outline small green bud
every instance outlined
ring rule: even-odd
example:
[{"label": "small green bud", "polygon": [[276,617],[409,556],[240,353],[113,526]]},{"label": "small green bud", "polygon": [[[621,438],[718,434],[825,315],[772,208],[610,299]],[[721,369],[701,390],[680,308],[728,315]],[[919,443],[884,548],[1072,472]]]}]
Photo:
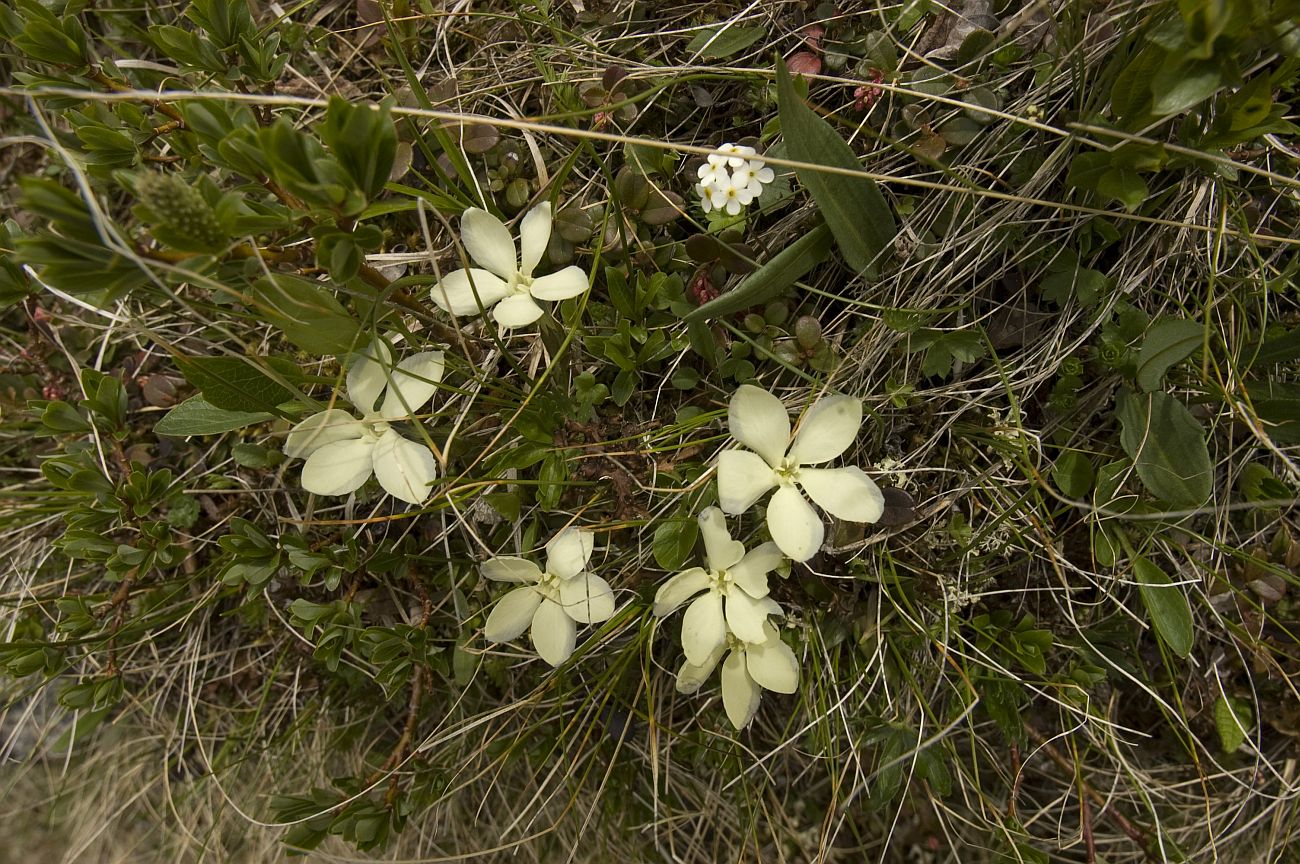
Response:
[{"label": "small green bud", "polygon": [[819,322],[813,316],[801,316],[794,324],[794,335],[800,347],[807,351],[813,351],[822,341],[822,329]]}]

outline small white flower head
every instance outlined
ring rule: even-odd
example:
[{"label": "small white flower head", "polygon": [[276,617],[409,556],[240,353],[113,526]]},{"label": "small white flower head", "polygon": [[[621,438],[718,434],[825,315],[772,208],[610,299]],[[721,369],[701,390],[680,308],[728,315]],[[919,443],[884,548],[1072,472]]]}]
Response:
[{"label": "small white flower head", "polygon": [[762,194],[764,185],[773,181],[775,177],[773,170],[764,166],[764,162],[756,158],[756,150],[752,147],[728,143],[721,146],[698,169],[699,182],[696,186],[696,192],[700,195],[701,207],[706,214],[716,209],[735,216]]},{"label": "small white flower head", "polygon": [[862,523],[876,523],[883,513],[884,498],[876,484],[859,467],[823,468],[807,467],[828,462],[843,454],[857,438],[862,421],[861,401],[841,394],[822,398],[808,411],[792,439],[788,413],[779,399],[756,386],[741,385],[729,403],[728,421],[731,435],[750,450],[736,449],[721,452],[718,463],[719,504],[727,514],[743,514],[771,489],[776,489],[767,507],[767,525],[772,538],[783,553],[795,561],[807,561],[822,547],[824,524],[804,496],[838,519]]},{"label": "small white flower head", "polygon": [[756,642],[746,642],[732,636],[697,665],[687,661],[679,671],[675,689],[684,694],[695,693],[726,654],[721,674],[723,705],[729,719],[737,730],[745,728],[757,713],[763,689],[786,694],[796,692],[799,676],[799,666],[794,653],[781,639],[775,627],[769,621],[762,624],[762,638]]},{"label": "small white flower head", "polygon": [[525,584],[504,595],[490,613],[485,625],[485,637],[492,642],[511,641],[531,627],[531,642],[541,658],[555,668],[572,656],[576,642],[576,623],[600,623],[614,615],[613,591],[604,579],[585,570],[594,546],[594,535],[584,529],[568,528],[555,537],[546,545],[547,557],[545,570],[525,558],[506,556],[495,557],[481,564],[480,573],[490,580]]},{"label": "small white flower head", "polygon": [[763,627],[770,614],[781,614],[780,608],[768,595],[767,575],[782,562],[782,556],[775,543],[769,542],[747,552],[742,543],[731,538],[722,511],[710,506],[698,518],[705,545],[705,568],[695,567],[675,575],[661,586],[655,597],[654,614],[663,617],[694,597],[683,618],[682,643],[688,663],[699,665],[724,646],[729,633],[746,642],[763,642]]},{"label": "small white flower head", "polygon": [[713,164],[711,161],[700,165],[697,174],[699,181],[697,185],[697,191],[702,187],[706,188],[711,186],[720,179],[724,181],[727,179],[727,172],[723,166]]},{"label": "small white flower head", "polygon": [[411,504],[420,505],[429,497],[430,485],[437,476],[437,463],[426,445],[402,437],[390,422],[414,415],[430,401],[445,369],[442,351],[423,352],[407,357],[394,367],[392,351],[386,341],[377,338],[360,355],[354,355],[346,379],[347,398],[362,415],[360,420],[345,410],[332,408],[307,417],[290,431],[283,450],[289,458],[305,458],[301,479],[304,488],[318,495],[341,496],[356,491],[374,474],[388,494]]},{"label": "small white flower head", "polygon": [[476,208],[467,209],[461,217],[462,241],[471,259],[480,266],[460,270],[449,274],[432,288],[432,300],[439,307],[455,315],[468,316],[492,308],[494,318],[502,329],[527,326],[544,314],[536,300],[554,302],[578,296],[589,288],[588,276],[579,267],[571,265],[553,274],[535,277],[534,271],[545,253],[552,228],[551,204],[544,201],[529,211],[521,221],[519,255],[507,227],[489,212]]}]

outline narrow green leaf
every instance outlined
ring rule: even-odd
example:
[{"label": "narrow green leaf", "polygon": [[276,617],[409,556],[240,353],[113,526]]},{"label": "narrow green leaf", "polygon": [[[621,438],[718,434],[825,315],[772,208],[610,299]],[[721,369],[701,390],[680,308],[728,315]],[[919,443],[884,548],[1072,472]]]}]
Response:
[{"label": "narrow green leaf", "polygon": [[1176,318],[1157,321],[1148,331],[1138,354],[1136,369],[1136,382],[1145,393],[1158,388],[1167,370],[1189,356],[1202,345],[1204,334],[1202,326],[1196,322]]},{"label": "narrow green leaf", "polygon": [[717,25],[700,30],[686,46],[687,50],[703,59],[718,59],[730,56],[746,49],[765,36],[766,32],[765,28],[754,26],[737,26]]},{"label": "narrow green leaf", "polygon": [[699,536],[699,529],[696,519],[683,519],[663,522],[655,529],[652,545],[653,554],[660,567],[666,570],[679,570],[690,556]]},{"label": "narrow green leaf", "polygon": [[1196,507],[1204,503],[1212,491],[1213,473],[1203,429],[1181,402],[1162,391],[1138,395],[1124,391],[1119,398],[1116,413],[1121,425],[1121,445],[1134,462],[1138,474],[1146,488],[1159,498],[1175,506]]},{"label": "narrow green leaf", "polygon": [[[869,279],[877,279],[880,263],[892,245],[897,229],[892,211],[874,181],[865,177],[853,177],[805,169],[795,172],[819,207],[848,265]],[[788,155],[793,160],[829,167],[860,170],[861,166],[856,155],[835,129],[798,98],[784,62],[777,60],[778,111]]]},{"label": "narrow green leaf", "polygon": [[219,409],[247,412],[274,412],[278,405],[294,398],[295,393],[268,377],[261,367],[266,366],[283,377],[293,381],[301,376],[297,365],[282,357],[178,357],[175,362],[186,380],[201,391],[206,402]]},{"label": "narrow green leaf", "polygon": [[1264,422],[1265,429],[1274,442],[1280,444],[1300,444],[1300,385],[1270,379],[1266,381],[1248,383],[1246,387],[1252,405],[1259,419]]},{"label": "narrow green leaf", "polygon": [[154,427],[155,434],[176,437],[196,435],[218,434],[273,419],[273,415],[265,412],[247,412],[219,409],[204,401],[202,397],[196,396],[171,409]]},{"label": "narrow green leaf", "polygon": [[1230,754],[1238,750],[1244,742],[1253,722],[1249,706],[1239,699],[1221,696],[1214,705],[1214,721],[1223,751]]},{"label": "narrow green leaf", "polygon": [[1134,561],[1134,575],[1138,583],[1139,592],[1156,632],[1174,654],[1185,659],[1190,653],[1193,646],[1194,632],[1190,604],[1182,588],[1174,583],[1161,568],[1145,558],[1137,557]]},{"label": "narrow green leaf", "polygon": [[825,259],[830,248],[831,230],[823,225],[815,228],[775,255],[766,263],[745,278],[733,289],[688,313],[684,319],[689,323],[707,320],[736,312],[767,301],[784,290]]},{"label": "narrow green leaf", "polygon": [[253,286],[252,305],[268,322],[280,329],[289,340],[305,351],[318,355],[345,354],[353,350],[363,338],[362,325],[347,312],[339,301],[321,284],[285,274],[276,274],[259,280]]},{"label": "narrow green leaf", "polygon": [[1280,336],[1268,340],[1261,344],[1252,361],[1252,367],[1264,366],[1292,361],[1300,356],[1300,327],[1296,327]]}]

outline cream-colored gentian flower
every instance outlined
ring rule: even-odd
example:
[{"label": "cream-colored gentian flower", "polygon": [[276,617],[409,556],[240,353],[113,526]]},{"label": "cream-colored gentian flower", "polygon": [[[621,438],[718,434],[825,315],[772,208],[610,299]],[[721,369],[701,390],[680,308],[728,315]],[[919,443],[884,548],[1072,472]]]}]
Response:
[{"label": "cream-colored gentian flower", "polygon": [[729,403],[729,431],[747,450],[735,449],[722,452],[717,465],[720,508],[732,515],[745,512],[770,490],[776,488],[767,508],[766,526],[781,551],[794,561],[807,561],[820,549],[825,535],[822,520],[804,498],[805,493],[825,511],[842,520],[864,523],[878,522],[883,512],[884,497],[875,483],[858,467],[824,468],[807,467],[827,462],[843,454],[857,437],[862,421],[861,401],[841,394],[822,398],[806,413],[793,440],[787,411],[779,399],[756,386],[741,385]]},{"label": "cream-colored gentian flower", "polygon": [[612,591],[605,579],[584,570],[593,550],[595,536],[589,531],[569,527],[555,537],[546,546],[547,558],[545,571],[525,558],[506,556],[495,557],[483,563],[479,571],[490,580],[525,584],[504,595],[489,615],[485,625],[485,637],[494,643],[513,640],[531,627],[532,642],[540,657],[555,668],[571,657],[576,646],[576,623],[599,623],[611,617],[615,608]]},{"label": "cream-colored gentian flower", "polygon": [[346,378],[347,398],[363,416],[359,420],[343,409],[332,408],[305,418],[290,431],[283,450],[288,457],[305,459],[301,477],[302,487],[318,495],[341,496],[359,489],[373,474],[387,493],[407,503],[419,505],[429,497],[430,485],[437,475],[437,463],[427,446],[401,436],[389,422],[408,417],[428,404],[444,371],[443,352],[431,351],[412,355],[394,366],[392,351],[386,341],[377,339],[358,355],[354,356]]},{"label": "cream-colored gentian flower", "polygon": [[782,555],[774,543],[769,542],[747,552],[742,543],[731,538],[721,510],[710,506],[698,518],[705,545],[706,568],[694,567],[675,575],[661,586],[655,597],[654,615],[665,616],[698,594],[685,613],[682,626],[682,644],[688,663],[702,664],[725,643],[729,632],[745,642],[762,642],[763,626],[769,614],[779,614],[780,608],[768,595],[767,575],[781,563]]},{"label": "cream-colored gentian flower", "polygon": [[679,671],[675,689],[684,694],[695,693],[726,654],[721,675],[724,708],[731,723],[738,730],[745,728],[755,715],[760,702],[763,689],[786,694],[796,692],[799,676],[798,662],[793,652],[780,638],[776,629],[769,621],[762,624],[762,638],[756,642],[746,642],[733,636],[715,649],[701,663],[693,664],[688,660]]},{"label": "cream-colored gentian flower", "polygon": [[432,301],[441,308],[459,316],[472,315],[492,307],[494,318],[503,329],[533,324],[544,312],[535,300],[558,301],[578,296],[589,288],[588,276],[579,267],[571,265],[555,273],[538,277],[533,275],[546,250],[552,226],[551,204],[544,201],[530,210],[521,221],[519,257],[509,231],[501,221],[485,210],[475,208],[467,209],[461,217],[462,241],[471,259],[479,266],[450,273],[432,288]]}]

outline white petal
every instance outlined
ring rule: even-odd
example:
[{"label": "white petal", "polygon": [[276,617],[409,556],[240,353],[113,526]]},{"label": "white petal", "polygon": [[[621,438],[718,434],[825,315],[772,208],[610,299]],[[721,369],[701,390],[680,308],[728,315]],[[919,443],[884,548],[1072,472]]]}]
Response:
[{"label": "white petal", "polygon": [[391,495],[410,504],[419,505],[426,501],[431,492],[430,485],[437,476],[437,464],[429,449],[423,444],[405,439],[393,429],[389,429],[380,438],[373,448],[373,466],[374,472],[382,487]]},{"label": "white petal", "polygon": [[728,215],[737,215],[741,209],[741,202],[736,198],[730,198],[727,202],[725,210]]},{"label": "white petal", "polygon": [[496,305],[493,311],[493,317],[502,327],[509,328],[525,326],[534,322],[543,314],[543,309],[535,303],[529,295],[517,294],[506,298]]},{"label": "white petal", "polygon": [[548,599],[542,602],[533,618],[531,634],[533,645],[542,659],[554,667],[558,667],[572,655],[576,642],[576,626],[574,621],[561,606]]},{"label": "white petal", "polygon": [[498,556],[484,562],[480,567],[480,572],[484,577],[494,581],[522,583],[535,583],[540,581],[542,576],[541,570],[532,562],[522,558],[513,556]]},{"label": "white petal", "polygon": [[779,466],[790,443],[790,427],[788,415],[784,406],[775,396],[753,385],[741,385],[731,398],[728,411],[728,427],[732,436],[765,459],[771,467]]},{"label": "white petal", "polygon": [[746,642],[761,642],[765,637],[763,628],[768,616],[780,612],[780,607],[769,597],[754,599],[744,591],[734,590],[728,593],[725,605],[726,620],[730,631],[738,638]]},{"label": "white petal", "polygon": [[761,697],[761,690],[748,673],[743,652],[733,650],[724,662],[721,675],[723,703],[729,720],[737,730],[745,728],[756,713]]},{"label": "white petal", "polygon": [[744,513],[764,494],[778,483],[772,469],[762,457],[755,453],[742,450],[726,450],[719,455],[717,471],[719,502],[722,510],[733,515]]},{"label": "white petal", "polygon": [[767,575],[780,565],[784,557],[775,543],[769,541],[746,553],[743,559],[729,570],[734,583],[753,598],[766,597],[769,591]]},{"label": "white petal", "polygon": [[416,354],[402,360],[392,372],[391,380],[380,411],[381,415],[388,419],[405,417],[418,412],[429,402],[444,373],[444,354],[439,351],[429,351]]},{"label": "white petal", "polygon": [[349,413],[340,409],[329,409],[308,417],[299,423],[289,432],[284,445],[284,454],[291,458],[306,458],[322,447],[338,441],[361,438],[364,426]]},{"label": "white petal", "polygon": [[704,663],[696,665],[688,662],[684,663],[677,675],[676,684],[677,691],[684,694],[690,694],[696,692],[712,673],[717,664],[726,650],[726,644],[720,646],[706,658]]},{"label": "white petal", "polygon": [[531,587],[525,586],[511,591],[504,595],[493,608],[486,621],[484,633],[486,640],[493,642],[503,642],[513,640],[523,633],[531,624],[543,598]]},{"label": "white petal", "polygon": [[517,272],[518,264],[515,254],[514,242],[508,230],[502,222],[487,211],[477,208],[472,208],[465,211],[461,218],[462,243],[474,262],[502,279],[508,280]]},{"label": "white petal", "polygon": [[743,543],[731,539],[722,511],[715,507],[709,507],[704,510],[697,519],[703,536],[708,564],[710,569],[717,572],[730,568],[742,559],[745,553]]},{"label": "white petal", "polygon": [[816,403],[803,418],[788,456],[796,465],[817,464],[831,460],[843,453],[857,438],[862,422],[862,404],[860,400],[850,396],[836,395],[823,398]]},{"label": "white petal", "polygon": [[361,487],[372,474],[372,458],[374,443],[370,440],[359,438],[333,442],[318,449],[305,461],[301,481],[304,488],[318,495],[335,496],[346,495]]},{"label": "white petal", "polygon": [[659,588],[655,595],[653,613],[661,617],[669,614],[689,599],[708,587],[709,579],[705,570],[695,567],[674,575]]},{"label": "white petal", "polygon": [[746,646],[746,658],[747,670],[754,681],[763,688],[780,693],[793,693],[797,688],[799,673],[798,661],[793,652],[779,637],[774,629],[768,624],[769,638],[759,644]]},{"label": "white petal", "polygon": [[612,589],[604,579],[592,573],[583,573],[571,579],[562,581],[559,587],[561,603],[569,616],[579,623],[598,623],[609,619],[614,613],[614,601]]},{"label": "white petal", "polygon": [[579,266],[571,265],[555,273],[536,278],[528,290],[535,299],[547,301],[560,301],[581,295],[590,288],[587,274]]},{"label": "white petal", "polygon": [[775,176],[772,168],[762,167],[762,163],[756,163],[761,167],[753,168],[754,163],[751,163],[751,170],[754,170],[754,176],[757,181],[762,184],[767,184],[773,182]]},{"label": "white petal", "polygon": [[682,622],[682,643],[684,652],[688,661],[694,664],[702,664],[719,645],[725,644],[727,632],[723,609],[722,596],[715,592],[710,591],[694,601],[687,609]]},{"label": "white petal", "polygon": [[800,470],[797,481],[811,499],[824,510],[839,519],[862,523],[873,523],[879,520],[883,512],[884,498],[878,486],[857,466],[849,466],[835,469],[820,469],[804,468]]},{"label": "white petal", "polygon": [[545,252],[552,229],[552,215],[550,201],[545,201],[532,208],[522,219],[520,227],[520,274],[529,278]]},{"label": "white petal", "polygon": [[767,508],[767,525],[772,538],[783,553],[794,561],[806,561],[818,552],[822,544],[824,533],[822,521],[797,489],[792,486],[783,486],[774,494]]},{"label": "white petal", "polygon": [[594,535],[590,531],[569,527],[549,541],[546,547],[547,557],[546,572],[561,579],[570,579],[583,570],[590,558],[594,548]]},{"label": "white petal", "polygon": [[383,339],[375,339],[370,342],[364,350],[352,356],[346,379],[346,386],[349,400],[364,415],[372,414],[376,404],[388,381],[387,374],[392,365],[392,350]]},{"label": "white petal", "polygon": [[476,315],[482,310],[488,309],[507,295],[508,291],[506,282],[484,269],[471,268],[452,272],[431,288],[431,297],[434,303],[444,310],[458,316]]}]

